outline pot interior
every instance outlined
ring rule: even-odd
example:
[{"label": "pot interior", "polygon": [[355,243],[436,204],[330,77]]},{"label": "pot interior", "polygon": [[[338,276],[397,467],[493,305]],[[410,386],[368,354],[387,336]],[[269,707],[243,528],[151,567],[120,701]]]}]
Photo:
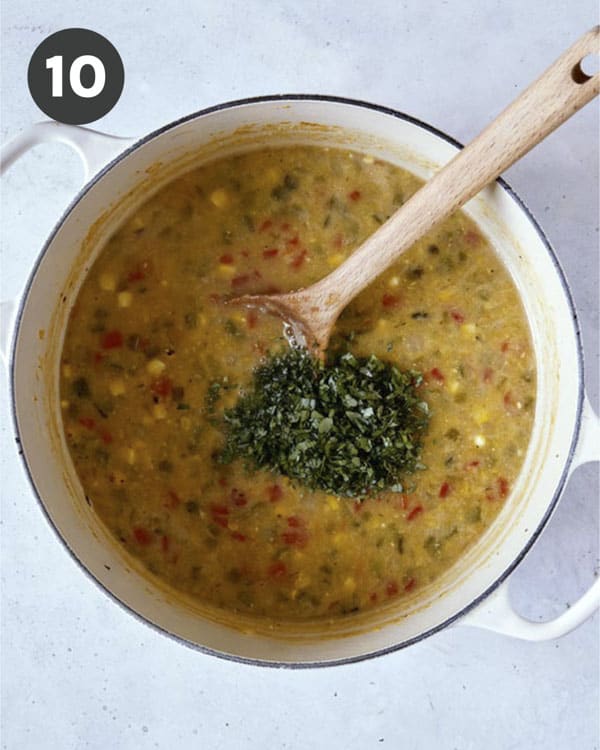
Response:
[{"label": "pot interior", "polygon": [[464,208],[491,241],[521,292],[534,343],[538,377],[536,417],[532,437],[520,477],[498,519],[481,539],[433,588],[398,606],[333,623],[292,626],[224,616],[185,600],[149,578],[114,542],[86,502],[62,435],[58,386],[60,357],[67,318],[88,269],[117,225],[155,190],[187,169],[217,157],[266,145],[312,144],[363,151],[403,167],[426,179],[455,154],[458,147],[435,131],[406,117],[352,102],[303,98],[264,100],[232,105],[195,115],[143,139],[86,186],[52,234],[32,274],[21,309],[13,357],[13,379],[15,419],[31,481],[52,524],[83,567],[113,596],[147,621],[192,644],[230,657],[277,664],[329,663],[358,658],[405,645],[446,625],[479,599],[513,568],[548,519],[563,482],[575,438],[581,390],[581,361],[576,323],[567,288],[555,257],[528,212],[506,186],[495,182]]}]

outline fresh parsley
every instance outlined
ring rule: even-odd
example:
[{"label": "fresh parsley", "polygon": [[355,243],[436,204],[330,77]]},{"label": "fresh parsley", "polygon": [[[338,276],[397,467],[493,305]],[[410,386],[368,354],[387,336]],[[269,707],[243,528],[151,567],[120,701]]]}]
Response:
[{"label": "fresh parsley", "polygon": [[224,412],[225,443],[219,459],[226,464],[240,457],[249,469],[266,468],[285,475],[312,489],[318,488],[341,496],[360,497],[382,490],[402,491],[402,477],[424,467],[420,462],[421,441],[429,419],[428,406],[417,393],[423,377],[417,372],[402,372],[393,365],[374,356],[360,359],[347,352],[326,365],[305,351],[290,349],[283,354],[270,357],[254,371],[251,388],[241,396],[236,405]]}]

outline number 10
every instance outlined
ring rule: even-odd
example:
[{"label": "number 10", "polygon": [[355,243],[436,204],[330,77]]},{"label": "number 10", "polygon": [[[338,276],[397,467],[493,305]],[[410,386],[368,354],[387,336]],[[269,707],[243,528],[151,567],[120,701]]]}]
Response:
[{"label": "number 10", "polygon": [[[84,98],[92,98],[100,94],[104,88],[106,81],[106,71],[103,63],[98,57],[91,55],[81,55],[74,60],[69,69],[69,79],[70,87],[75,95]],[[51,70],[52,97],[59,98],[63,96],[63,55],[56,55],[46,59],[46,68]],[[94,74],[94,80],[91,86],[86,87],[82,84],[81,77],[82,68],[88,65],[93,68]]]}]

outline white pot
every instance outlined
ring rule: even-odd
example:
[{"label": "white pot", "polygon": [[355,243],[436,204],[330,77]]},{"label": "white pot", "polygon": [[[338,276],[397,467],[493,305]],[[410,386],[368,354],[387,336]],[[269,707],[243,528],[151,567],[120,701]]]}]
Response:
[{"label": "white pot", "polygon": [[3,153],[4,167],[39,141],[60,140],[71,144],[82,156],[92,176],[53,231],[37,261],[19,306],[10,356],[14,423],[31,483],[51,524],[77,561],[116,601],[164,632],[207,651],[257,663],[311,665],[349,661],[406,646],[453,623],[476,625],[533,640],[556,637],[574,628],[593,612],[600,600],[600,580],[562,616],[548,623],[530,623],[513,612],[508,601],[506,580],[539,535],[555,507],[568,475],[577,465],[596,458],[598,423],[584,396],[581,343],[577,319],[567,285],[551,247],[526,207],[504,181],[495,182],[467,205],[466,210],[488,236],[511,273],[523,299],[532,332],[538,371],[537,408],[532,438],[520,477],[503,511],[485,535],[443,579],[426,600],[404,612],[401,606],[329,627],[279,631],[240,629],[206,618],[201,611],[148,581],[110,536],[86,503],[61,432],[59,400],[59,362],[67,316],[88,270],[104,242],[121,220],[154,189],[195,163],[260,144],[312,143],[363,150],[403,166],[425,179],[453,156],[460,146],[438,131],[403,114],[357,102],[316,96],[286,96],[243,101],[212,108],[180,120],[139,140],[119,139],[77,127],[43,122],[8,144]]}]

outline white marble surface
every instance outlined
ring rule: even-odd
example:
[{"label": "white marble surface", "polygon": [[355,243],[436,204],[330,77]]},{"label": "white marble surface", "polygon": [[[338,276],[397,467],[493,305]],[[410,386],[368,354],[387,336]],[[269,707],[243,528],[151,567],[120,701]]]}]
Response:
[{"label": "white marble surface", "polygon": [[[5,373],[1,388],[2,492],[2,747],[11,750],[189,748],[409,748],[413,750],[541,748],[584,750],[598,749],[598,616],[558,642],[531,644],[457,626],[402,652],[351,666],[298,672],[257,669],[195,653],[143,626],[110,601],[70,559],[41,515],[18,462],[9,415]],[[26,85],[27,63],[38,42],[57,29],[79,25],[104,33],[118,48],[125,64],[126,82],[121,102],[95,127],[124,136],[144,133],[189,112],[229,99],[275,92],[328,93],[366,99],[411,113],[466,141],[524,85],[599,17],[596,0],[481,0],[425,0],[356,2],[191,0],[154,2],[4,0],[2,7],[2,141],[43,117],[31,100]],[[570,278],[584,333],[588,390],[598,408],[598,107],[589,106],[509,172],[508,178],[544,226]],[[595,465],[577,472],[541,541],[512,577],[512,596],[520,612],[537,619],[555,615],[589,586],[598,567],[598,479]],[[3,180],[2,299],[18,296],[38,249],[80,181],[78,159],[60,145],[31,151]]]}]

